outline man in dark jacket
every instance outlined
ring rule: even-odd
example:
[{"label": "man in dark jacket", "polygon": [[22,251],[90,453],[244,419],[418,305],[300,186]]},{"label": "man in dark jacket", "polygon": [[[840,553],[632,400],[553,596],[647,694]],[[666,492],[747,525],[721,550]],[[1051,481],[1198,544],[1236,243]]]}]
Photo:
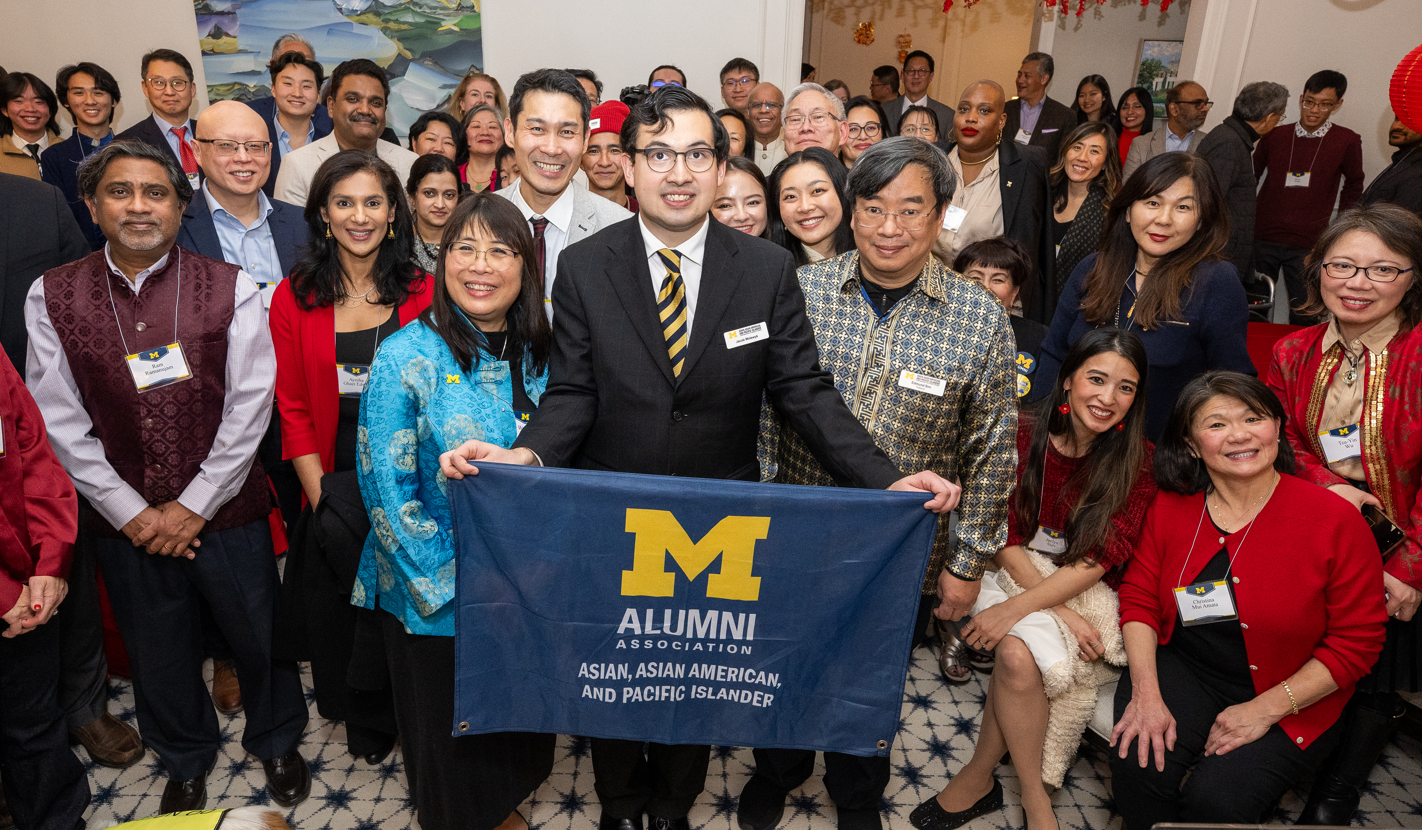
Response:
[{"label": "man in dark jacket", "polygon": [[27,339],[24,317],[24,300],[33,281],[47,270],[74,261],[90,253],[90,248],[71,212],[63,193],[52,185],[22,176],[0,173],[0,342],[14,367],[25,366]]},{"label": "man in dark jacket", "polygon": [[1003,135],[1007,139],[1022,145],[1043,149],[1049,167],[1057,161],[1061,138],[1077,124],[1077,116],[1069,107],[1047,96],[1047,91],[1054,74],[1054,62],[1051,55],[1041,52],[1033,52],[1025,57],[1015,79],[1018,97],[1006,102],[1005,108],[1006,122]]},{"label": "man in dark jacket", "polygon": [[1197,152],[1212,167],[1225,197],[1230,229],[1226,258],[1234,265],[1252,300],[1267,296],[1267,290],[1261,294],[1251,289],[1255,282],[1252,259],[1257,198],[1257,184],[1253,164],[1253,151],[1255,143],[1279,124],[1285,114],[1289,92],[1283,85],[1270,82],[1255,82],[1245,86],[1236,97],[1231,115],[1200,142]]},{"label": "man in dark jacket", "polygon": [[1396,118],[1391,126],[1389,134],[1389,144],[1396,148],[1391,164],[1378,175],[1363,193],[1359,203],[1365,206],[1380,202],[1396,204],[1422,216],[1422,149],[1422,134],[1407,127],[1400,118]]}]

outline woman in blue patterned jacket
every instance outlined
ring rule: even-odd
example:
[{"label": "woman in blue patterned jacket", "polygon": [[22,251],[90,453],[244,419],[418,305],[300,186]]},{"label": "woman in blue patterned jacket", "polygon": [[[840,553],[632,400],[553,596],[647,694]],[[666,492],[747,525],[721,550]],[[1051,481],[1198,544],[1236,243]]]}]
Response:
[{"label": "woman in blue patterned jacket", "polygon": [[421,826],[427,830],[454,828],[522,830],[528,826],[515,809],[549,775],[553,760],[554,736],[519,733],[450,737],[454,697],[455,557],[445,477],[440,472],[439,455],[474,437],[509,447],[546,387],[550,332],[543,310],[542,274],[537,273],[534,244],[526,222],[513,204],[486,191],[461,202],[445,225],[431,306],[413,322],[383,342],[363,396],[358,439],[358,476],[373,528],[363,551],[352,603],[380,610],[409,788]]}]

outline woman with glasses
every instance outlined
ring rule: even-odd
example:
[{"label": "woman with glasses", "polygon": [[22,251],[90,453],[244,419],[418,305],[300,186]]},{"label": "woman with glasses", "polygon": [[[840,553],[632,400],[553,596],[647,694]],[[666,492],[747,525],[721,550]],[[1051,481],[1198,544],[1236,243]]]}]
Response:
[{"label": "woman with glasses", "polygon": [[745,158],[733,157],[728,160],[726,172],[712,206],[712,214],[716,220],[729,227],[760,238],[769,238],[769,212],[766,179],[754,162]]},{"label": "woman with glasses", "polygon": [[846,104],[848,139],[841,147],[840,156],[847,170],[852,167],[855,161],[863,152],[887,136],[885,131],[888,121],[882,106],[877,102],[865,96],[858,96],[850,99]]},{"label": "woman with glasses", "polygon": [[450,98],[445,110],[455,119],[462,122],[466,114],[480,103],[493,107],[500,120],[507,117],[507,100],[501,87],[494,77],[484,73],[471,70],[461,81]]},{"label": "woman with glasses", "polygon": [[499,149],[505,145],[503,122],[494,106],[481,103],[473,106],[465,115],[460,127],[461,141],[465,145],[467,161],[461,162],[460,178],[473,192],[495,191],[507,185],[500,175],[496,160]]},{"label": "woman with glasses", "polygon": [[832,258],[855,248],[853,233],[849,220],[852,210],[845,191],[847,175],[844,165],[828,151],[819,147],[811,147],[792,154],[776,166],[769,179],[769,194],[776,204],[769,221],[770,239],[791,252],[798,267]]},{"label": "woman with glasses", "polygon": [[[1373,521],[1381,515],[1401,532],[1385,542],[1382,579],[1388,617],[1386,643],[1370,674],[1361,679],[1345,713],[1346,724],[1339,749],[1323,764],[1298,824],[1350,824],[1371,769],[1392,736],[1402,705],[1397,693],[1422,690],[1422,617],[1417,614],[1422,583],[1422,433],[1418,426],[1418,390],[1422,388],[1422,297],[1416,267],[1422,260],[1422,220],[1407,210],[1385,203],[1343,212],[1318,239],[1306,266],[1310,313],[1330,312],[1332,319],[1293,334],[1277,343],[1267,381],[1289,412],[1286,434],[1298,462],[1298,476],[1336,494]],[[1357,554],[1373,558],[1377,549]]]},{"label": "woman with glasses", "polygon": [[1084,77],[1079,83],[1075,99],[1070,108],[1077,116],[1078,124],[1089,122],[1111,124],[1117,115],[1111,99],[1109,84],[1102,75],[1093,74]]},{"label": "woman with glasses", "polygon": [[446,481],[439,467],[439,455],[475,437],[507,448],[536,407],[546,385],[550,339],[532,234],[516,206],[492,193],[480,193],[463,202],[446,224],[430,309],[386,342],[372,368],[361,409],[358,475],[374,532],[367,536],[351,602],[377,611],[383,629],[396,715],[401,730],[408,787],[420,825],[428,830],[527,828],[516,808],[551,772],[555,736],[511,732],[451,738],[455,677],[455,554]]},{"label": "woman with glasses", "polygon": [[1119,189],[1122,179],[1114,132],[1108,124],[1093,121],[1079,124],[1063,137],[1059,159],[1048,174],[1053,202],[1052,223],[1056,256],[1055,274],[1057,294],[1079,262],[1097,249],[1109,202]]},{"label": "woman with glasses", "polygon": [[940,127],[936,113],[928,107],[918,106],[911,106],[904,111],[899,123],[899,135],[916,137],[931,143],[937,142]]},{"label": "woman with glasses", "polygon": [[421,274],[412,259],[412,222],[400,182],[392,168],[372,154],[354,150],[337,153],[322,164],[313,179],[305,213],[313,241],[304,258],[276,288],[268,320],[277,357],[277,408],[282,421],[283,457],[292,461],[307,503],[294,531],[282,589],[283,631],[296,631],[301,660],[310,660],[318,712],[328,719],[345,721],[347,746],[351,754],[376,765],[392,750],[397,729],[390,693],[358,690],[347,681],[362,611],[350,604],[351,590],[368,526],[356,479],[357,429],[362,391],[380,344],[424,309],[432,296],[431,278]]},{"label": "woman with glasses", "polygon": [[1134,139],[1153,130],[1154,114],[1154,105],[1150,92],[1142,87],[1133,87],[1125,92],[1121,97],[1113,115],[1109,122],[1117,134],[1120,160],[1123,166],[1127,158],[1130,146]]}]

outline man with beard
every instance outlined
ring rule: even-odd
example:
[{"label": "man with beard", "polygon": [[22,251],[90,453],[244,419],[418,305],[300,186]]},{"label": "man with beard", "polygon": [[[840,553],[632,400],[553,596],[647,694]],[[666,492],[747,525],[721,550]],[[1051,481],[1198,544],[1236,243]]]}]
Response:
[{"label": "man with beard", "polygon": [[418,157],[414,152],[380,138],[385,129],[386,107],[390,89],[388,79],[378,65],[368,59],[354,59],[340,63],[332,73],[326,106],[332,121],[333,130],[330,134],[291,152],[282,159],[275,186],[275,198],[304,208],[311,181],[320,165],[328,158],[343,150],[360,150],[373,153],[392,167],[402,182],[408,179],[411,167]]},{"label": "man with beard", "polygon": [[271,415],[276,359],[257,286],[245,270],[175,246],[181,214],[193,195],[183,170],[168,152],[139,142],[116,141],[89,157],[80,171],[79,191],[108,241],[103,250],[48,272],[30,289],[25,309],[30,341],[26,379],[49,429],[51,444],[77,489],[93,505],[87,524],[119,629],[131,658],[140,733],[160,757],[169,776],[159,813],[201,809],[206,801],[205,780],[222,744],[222,734],[202,676],[202,607],[204,603],[233,651],[247,714],[242,746],[263,763],[271,800],[289,808],[310,794],[310,772],[297,750],[308,718],[297,667],[271,657],[277,573],[269,526],[270,496],[256,452]]},{"label": "man with beard", "polygon": [[1396,204],[1422,216],[1422,151],[1422,134],[1407,127],[1400,118],[1395,118],[1389,132],[1389,144],[1397,150],[1393,154],[1391,164],[1380,173],[1366,189],[1361,198],[1361,204],[1367,206],[1381,201]]},{"label": "man with beard", "polygon": [[1127,178],[1144,162],[1165,152],[1176,151],[1194,152],[1208,131],[1201,129],[1213,104],[1202,86],[1192,81],[1182,81],[1166,92],[1167,124],[1139,137],[1132,142],[1123,170],[1123,176]]},{"label": "man with beard", "polygon": [[545,310],[552,321],[552,295],[559,257],[563,249],[632,214],[626,209],[583,188],[570,186],[589,143],[590,102],[579,81],[565,70],[543,69],[522,75],[514,87],[504,128],[505,141],[514,151],[521,178],[496,193],[516,205],[529,224],[534,239],[537,258],[536,269],[544,278]]},{"label": "man with beard", "polygon": [[781,115],[784,108],[784,98],[780,89],[771,83],[762,83],[754,87],[748,101],[748,114],[752,136],[747,139],[752,151],[751,158],[765,175],[769,176],[779,162],[788,156],[782,135]]}]

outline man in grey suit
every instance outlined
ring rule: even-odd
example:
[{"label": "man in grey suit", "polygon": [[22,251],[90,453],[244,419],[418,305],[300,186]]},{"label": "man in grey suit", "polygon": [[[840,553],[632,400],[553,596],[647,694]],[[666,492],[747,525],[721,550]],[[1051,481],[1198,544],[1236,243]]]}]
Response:
[{"label": "man in grey suit", "polygon": [[1166,152],[1175,151],[1195,152],[1201,140],[1208,131],[1201,129],[1212,105],[1203,87],[1192,81],[1182,81],[1167,91],[1167,124],[1135,139],[1132,143],[1124,166],[1123,175],[1128,178],[1135,169],[1149,159]]},{"label": "man in grey suit", "polygon": [[931,55],[919,49],[909,53],[903,64],[902,79],[904,94],[882,104],[888,121],[888,135],[897,135],[899,122],[904,111],[913,106],[924,106],[933,111],[938,119],[940,136],[950,133],[953,120],[953,109],[947,105],[930,97],[927,93],[935,72],[935,62]]},{"label": "man in grey suit", "polygon": [[1046,93],[1054,74],[1054,62],[1051,55],[1041,52],[1032,52],[1025,57],[1015,78],[1015,84],[1018,97],[1007,102],[1004,111],[1006,118],[1003,137],[1023,145],[1040,148],[1045,152],[1048,168],[1056,164],[1061,138],[1077,124],[1077,116],[1069,107],[1047,96]]},{"label": "man in grey suit", "polygon": [[559,256],[565,247],[588,237],[603,228],[633,216],[628,210],[571,183],[589,142],[590,101],[578,80],[564,70],[542,69],[521,76],[514,87],[504,128],[505,141],[513,149],[521,178],[496,193],[512,202],[528,221],[534,237],[538,271],[544,275],[545,311],[552,320],[552,294]]}]

